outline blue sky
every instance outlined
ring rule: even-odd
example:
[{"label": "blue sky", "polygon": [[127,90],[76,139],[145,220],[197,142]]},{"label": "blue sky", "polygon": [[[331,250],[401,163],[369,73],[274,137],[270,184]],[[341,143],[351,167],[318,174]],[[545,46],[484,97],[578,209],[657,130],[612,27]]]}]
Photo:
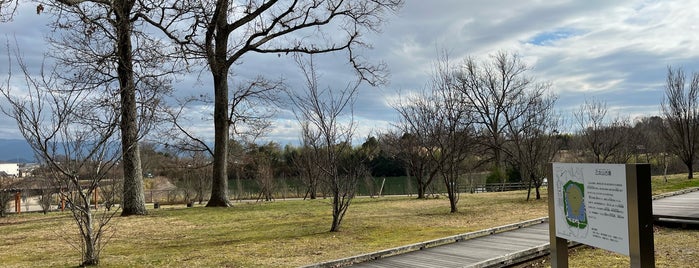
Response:
[{"label": "blue sky", "polygon": [[[633,119],[637,117],[658,114],[667,66],[683,67],[688,73],[699,70],[699,26],[694,19],[699,16],[699,6],[690,1],[567,1],[563,0],[543,1],[442,0],[430,1],[407,0],[403,9],[389,17],[381,33],[367,35],[374,48],[362,52],[367,59],[376,62],[385,61],[391,70],[390,84],[379,88],[362,86],[355,110],[356,119],[359,124],[357,137],[363,138],[375,131],[388,128],[398,117],[390,105],[401,95],[423,88],[430,78],[431,65],[441,50],[446,50],[455,61],[468,56],[483,58],[500,50],[518,52],[533,69],[529,74],[538,80],[551,82],[553,91],[558,95],[557,109],[565,115],[577,109],[586,99],[595,98],[606,101],[612,116],[620,115]],[[25,5],[13,22],[0,25],[0,37],[18,40],[29,63],[38,66],[45,48],[43,35],[50,33],[42,24],[48,16],[37,16],[32,6]],[[241,77],[252,77],[260,73],[282,77],[293,87],[302,88],[298,71],[289,58],[266,55],[249,55],[241,65],[234,66],[234,72]],[[323,79],[327,85],[345,85],[352,74],[342,55],[327,55],[317,58],[323,70]],[[297,142],[300,133],[295,119],[290,111],[282,109],[274,122],[273,130],[262,140],[273,140],[283,144]],[[180,95],[212,92],[209,76],[204,72],[200,77],[195,74],[179,80],[175,88]],[[14,123],[4,115],[0,115],[0,138],[18,138],[19,134]],[[190,125],[203,137],[214,137],[210,122],[194,119]],[[0,74],[7,74],[6,49],[0,51]],[[192,114],[202,113],[198,118],[206,117],[207,111],[204,107],[191,107]]]}]

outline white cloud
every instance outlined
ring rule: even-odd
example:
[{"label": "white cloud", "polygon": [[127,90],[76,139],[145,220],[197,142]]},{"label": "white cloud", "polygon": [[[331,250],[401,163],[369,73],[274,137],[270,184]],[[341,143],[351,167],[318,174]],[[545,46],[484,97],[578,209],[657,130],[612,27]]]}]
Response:
[{"label": "white cloud", "polygon": [[[641,0],[608,1],[604,0],[583,1],[569,0],[545,1],[500,1],[480,0],[472,1],[452,0],[430,1],[408,0],[404,8],[395,15],[390,15],[381,33],[366,35],[366,40],[374,46],[373,50],[364,51],[364,57],[373,62],[385,61],[391,69],[390,85],[379,89],[362,86],[355,111],[360,123],[358,136],[366,136],[373,129],[385,127],[397,117],[391,107],[399,93],[422,88],[430,78],[431,64],[442,49],[449,51],[453,60],[469,55],[482,57],[499,50],[517,51],[534,68],[531,74],[539,80],[552,82],[554,91],[559,94],[559,109],[569,112],[590,97],[606,100],[612,109],[633,116],[658,114],[667,65],[683,66],[687,72],[699,71],[699,37],[696,33],[699,26],[695,21],[699,11],[699,6],[688,0],[663,1]],[[260,74],[275,79],[281,77],[296,91],[304,88],[297,69],[289,57],[282,55],[247,55],[242,64],[232,67],[237,78],[250,78]],[[17,16],[15,22],[0,26],[0,35],[16,36],[33,64],[38,64],[45,45],[41,35],[46,34],[47,30],[32,12],[32,5],[24,5],[27,10]],[[342,86],[355,77],[346,62],[346,55],[341,53],[317,58],[323,66],[323,83],[334,86]],[[298,142],[298,128],[292,115],[283,112],[268,139]],[[205,70],[199,78],[187,78],[176,85],[177,94],[211,94],[210,77]],[[204,136],[211,135],[210,122],[191,122]],[[13,128],[0,116],[1,129]],[[201,117],[207,116],[207,112],[199,111]],[[5,57],[4,51],[0,51],[0,57]],[[50,16],[40,16],[41,21]]]}]

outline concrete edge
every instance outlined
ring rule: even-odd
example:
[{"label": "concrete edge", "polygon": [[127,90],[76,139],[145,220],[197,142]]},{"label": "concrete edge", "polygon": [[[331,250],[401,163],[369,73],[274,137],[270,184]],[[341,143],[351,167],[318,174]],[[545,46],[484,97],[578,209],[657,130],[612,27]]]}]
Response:
[{"label": "concrete edge", "polygon": [[303,268],[317,268],[340,267],[363,262],[406,253],[436,246],[453,243],[503,232],[530,226],[541,223],[548,222],[548,217],[543,217],[535,219],[506,225],[491,228],[452,236],[427,241],[408,245],[374,252],[340,259],[303,266]]},{"label": "concrete edge", "polygon": [[693,192],[699,191],[699,187],[691,187],[693,188],[689,188],[673,192],[665,193],[652,196],[652,200],[656,200],[674,196],[685,194]]}]

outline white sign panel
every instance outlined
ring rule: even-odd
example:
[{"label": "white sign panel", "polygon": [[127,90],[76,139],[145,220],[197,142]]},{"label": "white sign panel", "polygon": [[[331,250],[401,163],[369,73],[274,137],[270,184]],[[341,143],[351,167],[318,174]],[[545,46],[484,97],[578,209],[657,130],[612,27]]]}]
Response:
[{"label": "white sign panel", "polygon": [[553,180],[549,187],[553,187],[555,212],[556,236],[562,238],[605,249],[629,256],[629,237],[626,175],[625,164],[581,164],[553,163]]}]

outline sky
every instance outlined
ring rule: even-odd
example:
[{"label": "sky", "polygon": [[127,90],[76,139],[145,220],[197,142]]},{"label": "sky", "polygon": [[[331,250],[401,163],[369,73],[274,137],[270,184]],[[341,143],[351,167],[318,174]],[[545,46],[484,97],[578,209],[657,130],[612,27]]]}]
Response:
[{"label": "sky", "polygon": [[[665,78],[668,66],[681,67],[688,73],[699,70],[699,24],[695,21],[699,14],[699,6],[690,0],[648,1],[629,0],[607,1],[549,0],[545,1],[441,0],[430,1],[406,0],[405,6],[396,13],[388,15],[380,33],[367,34],[366,39],[374,48],[362,51],[362,56],[371,62],[385,62],[390,70],[389,84],[379,87],[361,86],[354,113],[358,125],[356,137],[361,141],[370,134],[390,128],[398,117],[392,106],[400,96],[424,88],[430,78],[432,64],[444,50],[455,63],[468,56],[482,60],[499,51],[517,52],[532,69],[528,74],[538,81],[551,83],[551,90],[559,97],[555,108],[566,117],[579,108],[585,100],[594,98],[606,102],[611,116],[618,115],[632,119],[658,114],[664,91]],[[37,16],[32,4],[25,4],[11,23],[0,24],[0,39],[17,41],[28,63],[38,67],[46,48],[44,36],[50,32],[43,25],[49,16]],[[298,70],[289,58],[266,55],[244,57],[242,64],[232,67],[237,77],[253,77],[258,74],[284,78],[290,88],[303,88]],[[321,81],[327,85],[345,85],[354,77],[344,55],[324,55],[316,58],[322,74]],[[274,141],[281,144],[298,143],[300,135],[298,124],[290,110],[282,106],[274,121],[271,132],[258,141]],[[205,73],[186,76],[175,82],[175,92],[181,95],[213,92],[209,76]],[[213,140],[213,128],[210,121],[202,120],[210,112],[202,107],[191,107],[191,114],[198,114],[190,124],[192,130],[205,139]],[[5,115],[0,115],[0,139],[21,138],[14,122]],[[0,75],[7,75],[7,50],[0,50]]]}]

